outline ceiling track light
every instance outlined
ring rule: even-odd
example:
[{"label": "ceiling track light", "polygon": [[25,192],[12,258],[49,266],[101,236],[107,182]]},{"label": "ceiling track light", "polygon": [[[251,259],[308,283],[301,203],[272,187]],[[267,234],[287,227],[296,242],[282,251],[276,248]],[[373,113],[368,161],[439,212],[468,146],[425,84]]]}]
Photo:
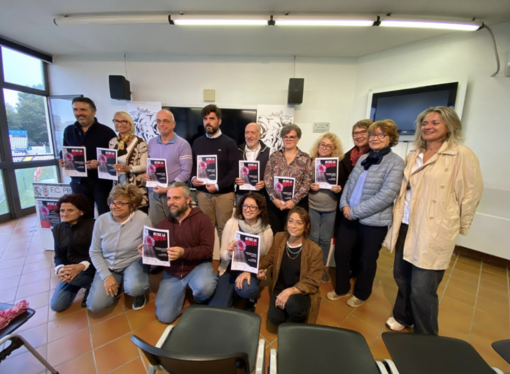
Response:
[{"label": "ceiling track light", "polygon": [[404,16],[395,17],[389,14],[382,18],[378,16],[356,15],[292,15],[288,13],[281,15],[209,15],[189,15],[181,12],[180,14],[171,15],[117,14],[83,15],[66,15],[54,18],[54,22],[57,26],[99,24],[167,24],[179,26],[261,26],[336,27],[369,27],[373,26],[386,27],[432,29],[458,31],[476,31],[483,27],[481,22],[467,21],[457,19],[404,17]]}]

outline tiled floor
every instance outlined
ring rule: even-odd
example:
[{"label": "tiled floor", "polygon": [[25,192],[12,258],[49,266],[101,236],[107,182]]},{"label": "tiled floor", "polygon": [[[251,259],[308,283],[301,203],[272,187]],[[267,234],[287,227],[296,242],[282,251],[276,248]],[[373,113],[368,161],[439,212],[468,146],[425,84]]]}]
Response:
[{"label": "tiled floor", "polygon": [[[135,312],[131,308],[131,298],[122,296],[119,303],[104,313],[92,313],[80,307],[81,294],[69,310],[58,314],[49,309],[49,301],[58,279],[53,275],[52,252],[43,250],[36,227],[36,216],[32,216],[0,225],[0,302],[12,303],[24,299],[28,300],[32,308],[36,309],[36,315],[18,330],[43,356],[63,374],[145,373],[148,366],[147,361],[129,339],[133,333],[154,345],[166,326],[156,321],[154,300],[160,276],[151,276],[151,288],[150,301],[144,309]],[[508,372],[510,366],[493,351],[490,345],[493,341],[510,338],[509,287],[509,273],[505,261],[498,261],[488,256],[459,250],[455,255],[440,287],[440,335],[464,339],[470,342],[489,364]],[[321,284],[322,300],[318,324],[347,328],[358,331],[364,335],[376,360],[390,357],[381,338],[381,333],[385,331],[384,322],[391,314],[392,306],[397,290],[392,273],[393,258],[390,252],[383,250],[380,257],[373,295],[366,304],[356,309],[348,308],[344,299],[334,302],[325,299],[326,293],[331,290],[331,284]],[[0,365],[0,373],[44,373],[44,368],[25,350],[20,349]],[[268,288],[265,284],[256,312],[262,316],[261,336],[267,341],[266,354],[272,348],[277,348],[277,330],[266,322],[269,298]]]}]

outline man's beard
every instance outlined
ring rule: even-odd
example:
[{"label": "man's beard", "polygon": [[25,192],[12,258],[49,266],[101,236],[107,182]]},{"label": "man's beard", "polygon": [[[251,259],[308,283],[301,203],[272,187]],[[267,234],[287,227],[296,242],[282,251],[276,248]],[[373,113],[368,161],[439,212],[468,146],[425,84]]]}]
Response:
[{"label": "man's beard", "polygon": [[169,213],[172,218],[177,219],[185,212],[188,208],[187,204],[184,205],[174,210],[170,209],[169,208]]},{"label": "man's beard", "polygon": [[206,133],[211,134],[215,134],[218,130],[219,129],[212,126],[209,128],[210,127],[206,127]]}]

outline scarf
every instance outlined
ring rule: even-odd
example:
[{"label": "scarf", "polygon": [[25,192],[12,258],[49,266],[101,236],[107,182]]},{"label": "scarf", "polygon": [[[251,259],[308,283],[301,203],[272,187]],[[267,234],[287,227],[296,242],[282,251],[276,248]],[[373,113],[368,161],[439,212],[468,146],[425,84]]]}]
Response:
[{"label": "scarf", "polygon": [[367,145],[361,153],[358,148],[358,147],[355,146],[351,151],[350,156],[350,160],[353,167],[355,166],[359,158],[364,154],[368,152],[370,148]]},{"label": "scarf", "polygon": [[365,170],[368,170],[372,165],[376,165],[380,164],[384,156],[390,153],[391,152],[391,148],[390,147],[386,147],[381,150],[382,151],[376,152],[372,150],[368,153],[368,157],[364,160],[361,163]]},{"label": "scarf", "polygon": [[120,134],[118,135],[117,140],[117,144],[114,148],[118,150],[118,156],[122,156],[126,154],[127,154],[127,149],[126,145],[133,139],[134,135],[135,134],[130,133],[123,139],[122,139]]},{"label": "scarf", "polygon": [[264,232],[270,227],[266,225],[263,226],[260,218],[258,218],[256,223],[254,225],[250,226],[250,225],[246,223],[246,221],[238,219],[238,222],[239,230],[246,233],[254,235],[258,235],[261,236],[260,245],[260,254],[261,256],[266,253],[267,249],[265,244],[266,244],[262,237]]}]

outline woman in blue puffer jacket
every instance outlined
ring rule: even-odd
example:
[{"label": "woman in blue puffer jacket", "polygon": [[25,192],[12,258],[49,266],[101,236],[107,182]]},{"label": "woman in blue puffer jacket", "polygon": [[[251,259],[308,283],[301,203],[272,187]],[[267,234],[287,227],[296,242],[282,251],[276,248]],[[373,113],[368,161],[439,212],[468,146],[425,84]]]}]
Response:
[{"label": "woman in blue puffer jacket", "polygon": [[[382,120],[372,124],[368,129],[370,152],[359,159],[348,180],[341,197],[340,207],[345,218],[342,222],[336,240],[335,252],[336,272],[336,288],[327,294],[327,298],[331,300],[337,300],[343,297],[351,296],[346,303],[352,307],[358,307],[367,301],[371,294],[373,282],[376,273],[378,256],[389,227],[392,223],[392,211],[393,203],[400,189],[405,164],[402,158],[391,151],[391,147],[396,146],[399,137],[396,124],[391,120]],[[352,251],[359,245],[361,253],[361,268],[354,285],[354,289],[351,295],[350,272],[350,259]]]}]

